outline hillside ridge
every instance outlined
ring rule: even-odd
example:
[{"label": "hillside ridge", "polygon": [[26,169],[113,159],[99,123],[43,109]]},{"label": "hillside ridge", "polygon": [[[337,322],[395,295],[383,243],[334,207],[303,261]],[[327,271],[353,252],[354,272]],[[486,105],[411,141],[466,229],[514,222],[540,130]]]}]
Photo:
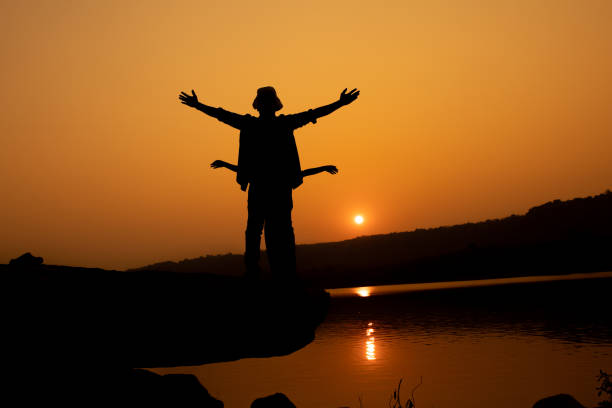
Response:
[{"label": "hillside ridge", "polygon": [[[587,272],[612,269],[612,236],[612,192],[608,190],[598,195],[564,200],[555,200],[530,208],[525,214],[462,224],[358,237],[340,241],[297,245],[298,271],[303,278],[326,287],[351,286],[366,284],[399,283],[489,278],[541,274]],[[226,254],[187,259],[177,262],[168,261],[146,266],[135,270],[161,270],[178,272],[207,273],[238,276],[243,272],[242,254]]]}]

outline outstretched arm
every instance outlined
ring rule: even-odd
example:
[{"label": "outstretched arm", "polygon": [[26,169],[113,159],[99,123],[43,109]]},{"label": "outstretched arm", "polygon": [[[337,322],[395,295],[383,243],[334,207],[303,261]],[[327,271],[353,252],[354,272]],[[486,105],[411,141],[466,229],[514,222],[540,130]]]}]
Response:
[{"label": "outstretched arm", "polygon": [[317,118],[328,115],[336,110],[341,107],[349,104],[356,100],[360,92],[356,88],[347,93],[347,87],[342,92],[339,99],[335,102],[331,104],[320,107],[312,110],[312,114]]},{"label": "outstretched arm", "polygon": [[312,168],[307,169],[302,171],[302,177],[304,177],[318,174],[325,171],[333,175],[337,174],[338,170],[336,166],[332,165],[325,165],[327,166],[323,166]]},{"label": "outstretched arm", "polygon": [[295,124],[295,128],[303,126],[310,122],[315,123],[318,118],[325,116],[335,111],[341,107],[349,104],[356,100],[360,93],[356,88],[347,93],[346,87],[342,92],[339,99],[335,102],[321,107],[304,112],[292,115],[296,120]]},{"label": "outstretched arm", "polygon": [[240,129],[241,127],[243,116],[232,112],[227,111],[221,108],[215,108],[199,102],[198,98],[193,89],[191,96],[185,92],[181,92],[179,96],[181,103],[190,107],[194,108],[235,128]]},{"label": "outstretched arm", "polygon": [[216,160],[210,164],[211,168],[215,169],[224,167],[231,171],[237,172],[238,168],[237,166],[221,160]]}]

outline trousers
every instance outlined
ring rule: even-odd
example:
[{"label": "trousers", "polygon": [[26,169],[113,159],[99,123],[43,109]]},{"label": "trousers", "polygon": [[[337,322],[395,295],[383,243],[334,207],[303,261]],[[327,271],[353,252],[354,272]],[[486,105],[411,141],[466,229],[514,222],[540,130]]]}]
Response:
[{"label": "trousers", "polygon": [[248,216],[245,234],[245,251],[244,258],[247,277],[255,278],[259,277],[261,270],[259,266],[261,241],[262,232],[264,235],[268,260],[273,277],[278,280],[294,279],[296,274],[295,237],[292,222],[291,214],[293,206],[291,187],[250,184],[248,194]]}]

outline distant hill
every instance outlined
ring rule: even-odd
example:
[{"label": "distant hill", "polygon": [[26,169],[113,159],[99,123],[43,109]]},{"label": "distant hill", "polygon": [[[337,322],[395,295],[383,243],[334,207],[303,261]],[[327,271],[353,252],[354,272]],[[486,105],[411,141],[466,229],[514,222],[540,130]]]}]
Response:
[{"label": "distant hill", "polygon": [[[303,278],[315,284],[329,288],[337,287],[393,283],[426,282],[533,275],[572,273],[612,270],[612,194],[609,190],[600,195],[563,201],[557,200],[532,208],[525,214],[473,223],[387,234],[368,236],[337,242],[302,245],[297,246],[298,270]],[[136,269],[231,275],[241,275],[243,270],[242,255],[229,254],[203,257],[176,262],[164,262]]]}]

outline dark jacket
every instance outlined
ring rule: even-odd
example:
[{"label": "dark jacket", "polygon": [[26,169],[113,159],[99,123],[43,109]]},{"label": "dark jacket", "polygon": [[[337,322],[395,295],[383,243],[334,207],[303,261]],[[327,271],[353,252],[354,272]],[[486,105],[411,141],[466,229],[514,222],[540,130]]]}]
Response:
[{"label": "dark jacket", "polygon": [[273,118],[265,119],[248,115],[240,115],[218,108],[215,117],[219,120],[231,126],[240,130],[240,135],[238,159],[238,169],[236,179],[242,190],[246,190],[249,183],[267,183],[282,185],[287,185],[294,189],[301,185],[303,181],[298,151],[293,130],[309,123],[317,123],[312,110],[292,115],[280,115]]}]

